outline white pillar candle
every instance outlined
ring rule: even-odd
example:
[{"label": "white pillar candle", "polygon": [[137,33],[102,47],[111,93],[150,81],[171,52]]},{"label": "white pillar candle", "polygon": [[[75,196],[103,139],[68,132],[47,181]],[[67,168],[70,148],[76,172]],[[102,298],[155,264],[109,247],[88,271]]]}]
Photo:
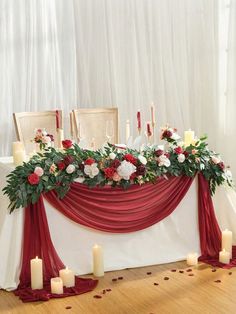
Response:
[{"label": "white pillar candle", "polygon": [[93,272],[94,276],[99,277],[105,276],[104,275],[104,267],[103,256],[103,252],[102,247],[96,244],[95,244],[93,248]]},{"label": "white pillar candle", "polygon": [[54,294],[63,294],[63,282],[61,278],[59,277],[54,277],[56,278],[51,278],[51,293]]},{"label": "white pillar candle", "polygon": [[184,142],[186,147],[190,145],[194,139],[194,130],[193,132],[190,128],[189,130],[184,132]]},{"label": "white pillar candle", "polygon": [[30,263],[31,271],[31,286],[32,290],[37,289],[42,289],[43,287],[43,274],[42,259],[38,258],[38,256],[37,255],[35,259],[31,259]]},{"label": "white pillar candle", "polygon": [[127,144],[129,137],[130,139],[130,121],[128,120],[126,120],[126,142]]},{"label": "white pillar candle", "polygon": [[227,252],[224,248],[223,251],[220,251],[219,256],[219,260],[220,262],[225,264],[229,264],[230,260],[230,254],[231,253]]},{"label": "white pillar candle", "polygon": [[23,142],[17,141],[18,142],[13,142],[12,144],[13,154],[14,152],[15,151],[24,150],[24,146]]},{"label": "white pillar candle", "polygon": [[66,268],[59,271],[59,275],[63,282],[63,286],[68,287],[74,287],[75,285],[75,277],[74,272],[66,267]]},{"label": "white pillar candle", "polygon": [[24,150],[18,150],[20,151],[15,151],[13,154],[13,161],[15,166],[23,165],[23,162],[26,161],[26,154]]},{"label": "white pillar candle", "polygon": [[232,232],[227,229],[222,232],[222,247],[220,248],[224,249],[223,248],[228,252],[230,253],[230,258],[232,258]]},{"label": "white pillar candle", "polygon": [[198,263],[198,254],[196,253],[189,253],[187,256],[187,265],[192,266],[196,266]]}]

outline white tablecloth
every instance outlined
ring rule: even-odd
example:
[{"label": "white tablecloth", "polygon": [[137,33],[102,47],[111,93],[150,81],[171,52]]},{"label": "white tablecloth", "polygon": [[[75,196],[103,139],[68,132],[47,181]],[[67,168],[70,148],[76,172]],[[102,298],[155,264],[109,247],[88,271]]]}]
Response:
[{"label": "white tablecloth", "polygon": [[[153,226],[137,232],[122,234],[112,234],[98,231],[81,226],[70,220],[53,208],[45,201],[46,211],[53,244],[64,264],[73,269],[78,274],[86,274],[92,272],[92,246],[96,243],[100,244],[104,250],[104,262],[106,271],[135,267],[166,263],[182,260],[186,258],[187,253],[195,251],[200,254],[199,241],[197,207],[197,183],[195,180],[187,194],[173,213],[165,219]],[[7,208],[9,199],[0,192],[0,288],[11,290],[17,287],[20,268],[24,209],[19,209],[10,214]],[[1,176],[0,187],[1,191],[6,184],[6,176],[14,167],[10,158],[0,158],[0,170]]]}]

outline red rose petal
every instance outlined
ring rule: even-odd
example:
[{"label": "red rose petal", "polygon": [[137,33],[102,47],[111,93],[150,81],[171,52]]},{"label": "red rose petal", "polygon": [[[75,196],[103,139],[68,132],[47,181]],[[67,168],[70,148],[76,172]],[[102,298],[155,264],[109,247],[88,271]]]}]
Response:
[{"label": "red rose petal", "polygon": [[71,306],[66,306],[65,309],[71,309],[73,307]]},{"label": "red rose petal", "polygon": [[195,274],[192,273],[188,274],[188,276],[195,276],[193,275]]},{"label": "red rose petal", "polygon": [[117,280],[123,280],[123,277],[121,276],[117,278],[119,279]]},{"label": "red rose petal", "polygon": [[187,269],[186,272],[192,272],[192,269]]},{"label": "red rose petal", "polygon": [[117,278],[113,278],[112,281],[115,282],[117,281]]},{"label": "red rose petal", "polygon": [[100,295],[94,295],[93,297],[99,299],[103,297]]},{"label": "red rose petal", "polygon": [[109,288],[105,290],[107,291],[108,292],[112,291],[113,290]]},{"label": "red rose petal", "polygon": [[150,275],[152,274],[152,272],[148,272],[145,274]]},{"label": "red rose petal", "polygon": [[221,283],[221,280],[216,280],[213,282],[220,283]]},{"label": "red rose petal", "polygon": [[154,285],[156,286],[160,285],[158,283],[154,282]]},{"label": "red rose petal", "polygon": [[177,270],[176,269],[172,269],[171,272],[176,272]]},{"label": "red rose petal", "polygon": [[183,270],[179,270],[179,273],[184,273],[184,271]]},{"label": "red rose petal", "polygon": [[232,275],[232,272],[227,273],[230,275]]},{"label": "red rose petal", "polygon": [[212,272],[216,272],[217,270],[216,269],[212,269]]},{"label": "red rose petal", "polygon": [[105,288],[102,292],[102,294],[105,294],[106,292]]},{"label": "red rose petal", "polygon": [[169,280],[169,277],[164,277],[164,280]]}]

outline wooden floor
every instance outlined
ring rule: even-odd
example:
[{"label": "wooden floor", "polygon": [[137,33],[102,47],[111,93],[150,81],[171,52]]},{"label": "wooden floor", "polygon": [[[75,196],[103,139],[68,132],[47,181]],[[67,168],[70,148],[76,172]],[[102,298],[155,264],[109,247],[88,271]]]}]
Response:
[{"label": "wooden floor", "polygon": [[[0,314],[61,314],[65,313],[70,314],[131,314],[182,313],[200,313],[204,314],[209,313],[236,313],[236,269],[227,270],[221,269],[214,271],[212,267],[202,264],[197,268],[187,267],[184,261],[177,263],[125,270],[106,273],[104,278],[100,279],[97,288],[93,291],[89,293],[77,296],[60,299],[53,299],[47,302],[23,303],[12,293],[0,290]],[[113,278],[123,277],[123,279],[112,281]],[[102,289],[112,289],[104,294]],[[94,298],[95,295],[101,295],[103,298]]]}]

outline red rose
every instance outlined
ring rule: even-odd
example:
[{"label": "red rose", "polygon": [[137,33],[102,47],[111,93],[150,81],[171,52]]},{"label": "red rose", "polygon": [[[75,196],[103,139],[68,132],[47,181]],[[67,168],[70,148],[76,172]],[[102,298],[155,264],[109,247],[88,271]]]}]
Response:
[{"label": "red rose", "polygon": [[74,158],[72,156],[68,155],[64,157],[64,162],[66,166],[67,166],[73,162],[74,160]]},{"label": "red rose", "polygon": [[84,164],[87,165],[91,165],[96,162],[95,161],[93,158],[87,158],[89,159],[85,160]]},{"label": "red rose", "polygon": [[225,168],[225,166],[223,162],[219,162],[218,165],[223,171]]},{"label": "red rose", "polygon": [[137,161],[137,159],[131,154],[125,154],[123,158],[125,160],[135,165]]},{"label": "red rose", "polygon": [[116,169],[112,168],[108,168],[110,167],[103,169],[104,173],[105,173],[105,177],[109,179],[112,178],[116,171]]},{"label": "red rose", "polygon": [[183,154],[184,154],[186,158],[190,155],[189,154],[187,151],[184,151]]},{"label": "red rose", "polygon": [[65,149],[70,149],[68,148],[72,147],[73,144],[72,141],[67,139],[68,140],[64,140],[63,139],[62,144]]},{"label": "red rose", "polygon": [[160,149],[159,149],[155,151],[155,155],[158,157],[162,155],[163,155],[164,151]]},{"label": "red rose", "polygon": [[64,162],[60,161],[62,162],[58,162],[57,165],[59,170],[61,170],[65,169],[66,166]]},{"label": "red rose", "polygon": [[168,159],[170,156],[170,154],[169,153],[165,153],[165,155]]},{"label": "red rose", "polygon": [[38,184],[40,179],[38,175],[34,173],[31,174],[27,176],[29,177],[27,178],[29,183],[32,185],[37,185]]},{"label": "red rose", "polygon": [[182,154],[183,152],[183,151],[182,147],[176,147],[174,150],[176,154]]},{"label": "red rose", "polygon": [[111,166],[111,167],[116,168],[118,168],[119,167],[121,163],[120,160],[116,159],[112,161]]}]

